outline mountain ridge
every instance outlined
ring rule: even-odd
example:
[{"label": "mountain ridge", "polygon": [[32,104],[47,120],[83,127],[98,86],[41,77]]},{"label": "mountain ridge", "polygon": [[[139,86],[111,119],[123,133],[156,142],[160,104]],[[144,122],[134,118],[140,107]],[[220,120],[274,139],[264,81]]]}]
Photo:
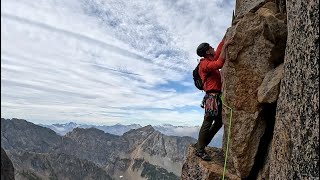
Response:
[{"label": "mountain ridge", "polygon": [[[53,124],[49,125],[37,124],[41,126],[47,127],[55,131],[57,134],[64,135],[71,131],[72,129],[77,127],[82,128],[87,128],[94,127],[94,128],[102,130],[107,133],[118,135],[122,135],[127,132],[133,129],[141,128],[142,126],[139,124],[135,124],[125,125],[117,123],[118,124],[112,125],[98,125],[82,124],[78,124],[74,122],[67,122],[69,123],[59,124]],[[163,125],[159,125],[151,126],[155,129],[163,134],[170,136],[176,136],[180,137],[187,136],[197,139],[200,127],[201,126],[177,126],[169,124],[161,124]],[[222,130],[221,132],[220,130],[208,146],[218,147],[222,147]],[[71,124],[71,126],[67,125]]]},{"label": "mountain ridge", "polygon": [[[47,163],[47,159],[60,157],[73,162],[79,162],[76,164],[88,164],[93,163],[94,167],[103,169],[107,174],[114,178],[122,176],[127,179],[139,177],[141,179],[164,173],[164,177],[178,180],[181,173],[182,165],[187,150],[187,146],[191,143],[196,143],[195,139],[191,137],[181,137],[169,136],[162,134],[154,129],[151,125],[136,129],[131,130],[120,136],[108,133],[95,128],[81,128],[77,127],[62,137],[49,128],[44,128],[24,120],[15,119],[11,120],[1,118],[1,145],[8,153],[8,155],[17,169],[19,176],[25,172],[29,172],[23,174],[38,177],[48,177],[44,174],[53,174],[52,177],[63,177],[63,174],[70,173],[72,174],[78,172],[81,167],[76,165],[70,169],[62,169],[60,174],[52,170],[44,168],[36,169],[37,164],[33,164],[29,162],[33,159],[25,155],[29,153],[43,166],[48,167],[58,165],[55,162]],[[28,131],[24,131],[23,125],[28,126]],[[135,162],[140,159],[141,162],[139,167]],[[9,140],[3,141],[7,138],[10,133]],[[101,173],[101,177],[106,175]],[[25,159],[25,162],[20,159]],[[135,163],[135,168],[132,167]]]}]

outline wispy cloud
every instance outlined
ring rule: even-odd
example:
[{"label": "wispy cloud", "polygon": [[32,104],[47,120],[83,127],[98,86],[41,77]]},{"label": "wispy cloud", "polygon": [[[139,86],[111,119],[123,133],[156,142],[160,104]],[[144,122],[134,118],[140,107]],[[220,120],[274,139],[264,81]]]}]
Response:
[{"label": "wispy cloud", "polygon": [[143,125],[169,123],[175,125],[199,125],[203,115],[202,109],[199,107],[203,94],[194,87],[191,73],[196,63],[197,58],[195,51],[197,45],[204,41],[217,45],[230,24],[234,2],[219,0],[207,1],[201,0],[195,1],[179,0],[175,1],[157,0],[151,2],[139,0],[130,1],[114,0],[70,0],[66,1],[46,0],[3,0],[1,10],[1,99],[1,115],[8,118],[14,117],[22,118],[39,123],[63,122],[72,120],[76,122],[96,124],[133,123],[139,123]]}]

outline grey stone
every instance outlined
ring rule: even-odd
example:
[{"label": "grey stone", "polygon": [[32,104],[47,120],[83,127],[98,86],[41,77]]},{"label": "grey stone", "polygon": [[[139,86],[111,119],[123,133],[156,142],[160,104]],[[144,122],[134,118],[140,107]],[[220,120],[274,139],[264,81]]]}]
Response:
[{"label": "grey stone", "polygon": [[259,8],[264,4],[265,4],[266,0],[236,0],[235,16],[237,17],[241,17],[248,13],[248,12],[253,11]]},{"label": "grey stone", "polygon": [[[228,46],[226,62],[222,70],[224,103],[233,108],[233,112],[229,148],[229,162],[234,166],[237,176],[246,179],[319,179],[319,55],[319,1],[283,1],[285,0],[265,1],[236,0],[236,17],[232,26],[227,30],[226,38],[233,37],[235,44]],[[209,167],[204,168],[197,165],[189,165],[195,155],[189,154],[190,158],[188,162],[191,173],[189,177],[198,176],[202,178],[209,173],[215,173],[218,167],[211,165],[216,169],[208,171]],[[223,144],[223,150],[226,151],[230,111],[224,107],[223,118],[224,129]]]},{"label": "grey stone", "polygon": [[283,77],[283,64],[280,65],[266,74],[264,79],[261,85],[259,86],[258,91],[258,101],[261,103],[273,103],[277,101],[280,91],[280,84],[281,80]]},{"label": "grey stone", "polygon": [[[182,168],[181,180],[193,180],[197,179],[206,180],[221,180],[223,176],[224,164],[224,152],[219,148],[209,147],[205,148],[208,153],[213,159],[210,161],[204,161],[200,158],[194,155],[196,150],[191,144],[188,149],[188,152],[186,160]],[[227,169],[225,175],[225,179],[232,180],[239,180],[242,178],[240,178],[236,175],[235,170],[233,166],[233,164],[228,161],[227,164]]]},{"label": "grey stone", "polygon": [[315,0],[306,1],[298,0],[289,0],[287,4],[288,30],[288,39],[284,64],[284,77],[280,86],[280,93],[277,106],[276,122],[275,127],[272,145],[272,153],[270,169],[270,179],[319,179],[319,63],[319,1]]}]

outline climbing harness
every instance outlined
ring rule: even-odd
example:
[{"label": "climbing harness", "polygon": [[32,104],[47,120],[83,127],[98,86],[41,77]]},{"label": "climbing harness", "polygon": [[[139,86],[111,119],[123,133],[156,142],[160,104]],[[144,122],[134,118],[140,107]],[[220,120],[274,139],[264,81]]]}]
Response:
[{"label": "climbing harness", "polygon": [[222,180],[224,180],[226,171],[226,167],[228,155],[228,151],[230,138],[230,133],[232,118],[232,108],[231,108],[225,104],[224,103],[223,97],[224,96],[220,95],[221,100],[223,105],[229,109],[230,109],[230,116],[229,125],[228,132],[227,143],[226,152],[224,166],[223,175]]},{"label": "climbing harness", "polygon": [[218,93],[209,93],[204,96],[204,97],[201,104],[201,107],[205,109],[205,115],[208,116],[216,116],[220,113],[219,112],[218,108],[220,104],[220,101],[217,99],[220,98]]}]

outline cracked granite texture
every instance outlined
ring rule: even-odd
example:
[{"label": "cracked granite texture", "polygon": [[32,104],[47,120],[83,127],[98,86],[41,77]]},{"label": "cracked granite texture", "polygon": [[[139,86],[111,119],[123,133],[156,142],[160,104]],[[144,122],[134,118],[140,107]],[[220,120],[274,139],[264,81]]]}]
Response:
[{"label": "cracked granite texture", "polygon": [[288,38],[284,66],[284,77],[280,86],[280,93],[278,101],[276,119],[272,147],[272,153],[270,169],[270,179],[319,179],[319,62],[319,1],[313,0],[308,1],[296,0],[287,0]]}]

